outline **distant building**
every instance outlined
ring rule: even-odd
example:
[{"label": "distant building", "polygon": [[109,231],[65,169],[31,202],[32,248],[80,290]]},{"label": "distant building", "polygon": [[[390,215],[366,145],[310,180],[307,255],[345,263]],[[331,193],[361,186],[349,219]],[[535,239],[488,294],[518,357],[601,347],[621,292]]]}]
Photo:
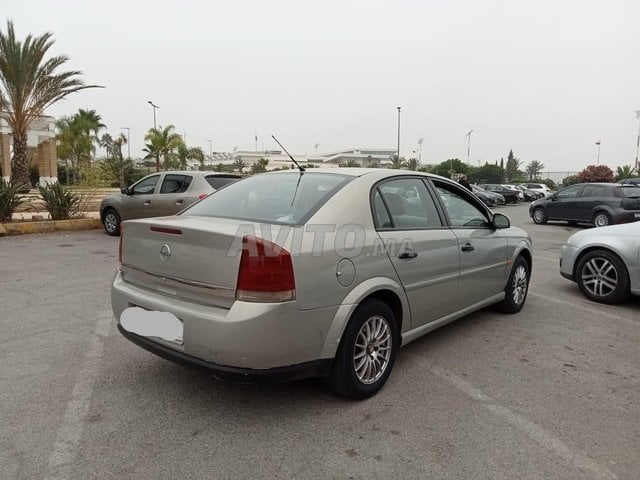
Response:
[{"label": "distant building", "polygon": [[[393,149],[347,149],[323,154],[307,155],[291,154],[301,166],[331,168],[353,162],[362,167],[389,167],[392,163],[392,159],[397,151]],[[205,168],[211,168],[217,165],[230,165],[240,160],[246,164],[246,170],[249,171],[253,165],[262,159],[268,160],[267,170],[292,168],[293,163],[287,154],[280,150],[263,150],[256,151],[215,152],[205,160]],[[197,170],[200,164],[198,162],[188,161],[188,168]]]},{"label": "distant building", "polygon": [[[27,154],[31,165],[37,165],[39,172],[39,185],[44,186],[48,183],[50,184],[57,183],[58,179],[57,166],[56,143],[55,118],[48,116],[39,116],[33,120],[27,133]],[[11,159],[13,138],[11,129],[4,119],[0,119],[0,169],[5,180],[9,180],[11,173]]]},{"label": "distant building", "polygon": [[392,163],[392,159],[397,152],[397,149],[377,149],[354,148],[336,151],[320,155],[309,156],[308,159],[309,162],[318,166],[337,166],[351,162],[355,162],[358,166],[365,167],[389,167]]}]

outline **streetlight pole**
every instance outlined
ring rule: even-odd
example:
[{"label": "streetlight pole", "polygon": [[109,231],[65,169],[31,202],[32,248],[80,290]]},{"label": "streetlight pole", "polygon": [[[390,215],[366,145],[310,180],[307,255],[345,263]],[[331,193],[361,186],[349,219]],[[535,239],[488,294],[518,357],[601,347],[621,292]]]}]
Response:
[{"label": "streetlight pole", "polygon": [[148,103],[152,106],[153,110],[154,122],[154,130],[157,129],[156,118],[156,109],[160,108],[154,104],[151,100],[148,100]]},{"label": "streetlight pole", "polygon": [[598,148],[597,151],[597,161],[596,165],[599,165],[600,155],[601,144],[601,140],[599,140],[594,144],[596,144]]},{"label": "streetlight pole", "polygon": [[473,131],[473,129],[472,129],[465,135],[468,139],[468,146],[467,159],[467,163],[469,166],[470,156],[470,149],[471,135]]},{"label": "streetlight pole", "polygon": [[424,140],[424,138],[419,138],[418,141],[418,147],[419,145],[418,154],[418,163],[422,162],[421,161],[421,156],[422,144]]},{"label": "streetlight pole", "polygon": [[128,156],[128,160],[131,160],[130,153],[130,127],[122,127],[121,130],[127,130],[127,138]]},{"label": "streetlight pole", "polygon": [[[639,127],[637,139],[636,153],[635,160],[635,166],[636,174],[640,175],[640,166],[639,162],[638,155],[640,148],[640,121],[639,123]],[[640,109],[635,111],[637,119],[640,120]]]},{"label": "streetlight pole", "polygon": [[399,105],[397,108],[398,117],[397,122],[397,160],[399,166],[400,164],[400,120],[401,108]]},{"label": "streetlight pole", "polygon": [[212,154],[212,139],[207,139],[208,143],[209,141],[210,158],[210,167],[212,164],[213,159]]}]

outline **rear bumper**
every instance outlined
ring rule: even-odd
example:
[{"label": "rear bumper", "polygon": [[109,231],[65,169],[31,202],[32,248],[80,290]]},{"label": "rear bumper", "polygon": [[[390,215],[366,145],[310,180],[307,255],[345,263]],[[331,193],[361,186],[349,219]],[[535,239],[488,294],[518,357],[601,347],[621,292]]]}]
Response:
[{"label": "rear bumper", "polygon": [[322,377],[328,375],[332,364],[332,359],[322,359],[294,365],[264,369],[253,369],[227,366],[205,361],[201,359],[170,348],[139,335],[127,331],[118,323],[118,329],[123,336],[135,344],[152,353],[178,364],[206,370],[212,373],[216,378],[243,383],[267,383],[271,384],[287,382],[312,377]]},{"label": "rear bumper", "polygon": [[636,221],[640,221],[640,210],[628,210],[618,209],[613,212],[612,219],[615,224],[635,222]]},{"label": "rear bumper", "polygon": [[283,368],[293,365],[300,365],[333,358],[335,351],[326,349],[327,335],[338,311],[338,306],[308,310],[299,310],[295,301],[270,304],[235,301],[229,309],[190,300],[147,288],[125,281],[122,272],[118,272],[112,284],[111,298],[114,315],[119,322],[123,311],[130,307],[139,307],[145,310],[171,313],[183,323],[183,343],[179,345],[154,337],[144,337],[136,342],[139,336],[129,332],[125,336],[142,347],[141,341],[159,351],[167,350],[174,356],[197,360],[188,363],[200,363],[204,366],[222,366],[223,371],[227,368],[251,372]]}]

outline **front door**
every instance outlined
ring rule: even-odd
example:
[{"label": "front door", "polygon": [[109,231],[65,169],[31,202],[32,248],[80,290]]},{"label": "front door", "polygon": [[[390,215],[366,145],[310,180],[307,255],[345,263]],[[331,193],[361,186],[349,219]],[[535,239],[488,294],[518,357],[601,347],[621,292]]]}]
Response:
[{"label": "front door", "polygon": [[575,213],[576,200],[580,195],[583,185],[574,185],[561,190],[552,196],[546,204],[547,216],[550,219],[576,219],[576,211]]},{"label": "front door", "polygon": [[459,310],[483,301],[504,291],[509,272],[507,240],[504,231],[495,229],[491,226],[489,211],[464,189],[450,183],[432,179],[435,188],[439,195],[450,226],[457,239],[460,262],[460,283],[454,309]]},{"label": "front door", "polygon": [[402,283],[410,305],[412,328],[429,323],[449,314],[453,311],[459,280],[459,258],[457,238],[449,228],[445,225],[425,184],[421,178],[405,178],[388,179],[378,185],[374,191],[373,204],[377,230],[385,245],[387,253]]},{"label": "front door", "polygon": [[127,197],[123,199],[121,215],[123,220],[128,219],[143,218],[153,216],[153,200],[155,191],[161,175],[155,174],[144,178],[130,188],[130,193]]}]

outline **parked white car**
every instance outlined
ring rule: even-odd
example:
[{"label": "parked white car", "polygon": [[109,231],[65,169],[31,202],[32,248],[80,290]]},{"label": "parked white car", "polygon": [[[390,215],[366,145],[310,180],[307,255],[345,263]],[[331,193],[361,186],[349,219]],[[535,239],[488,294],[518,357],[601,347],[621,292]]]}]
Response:
[{"label": "parked white car", "polygon": [[525,186],[527,189],[531,190],[544,193],[545,196],[554,193],[554,191],[549,188],[546,184],[540,183],[527,183],[521,185]]}]

